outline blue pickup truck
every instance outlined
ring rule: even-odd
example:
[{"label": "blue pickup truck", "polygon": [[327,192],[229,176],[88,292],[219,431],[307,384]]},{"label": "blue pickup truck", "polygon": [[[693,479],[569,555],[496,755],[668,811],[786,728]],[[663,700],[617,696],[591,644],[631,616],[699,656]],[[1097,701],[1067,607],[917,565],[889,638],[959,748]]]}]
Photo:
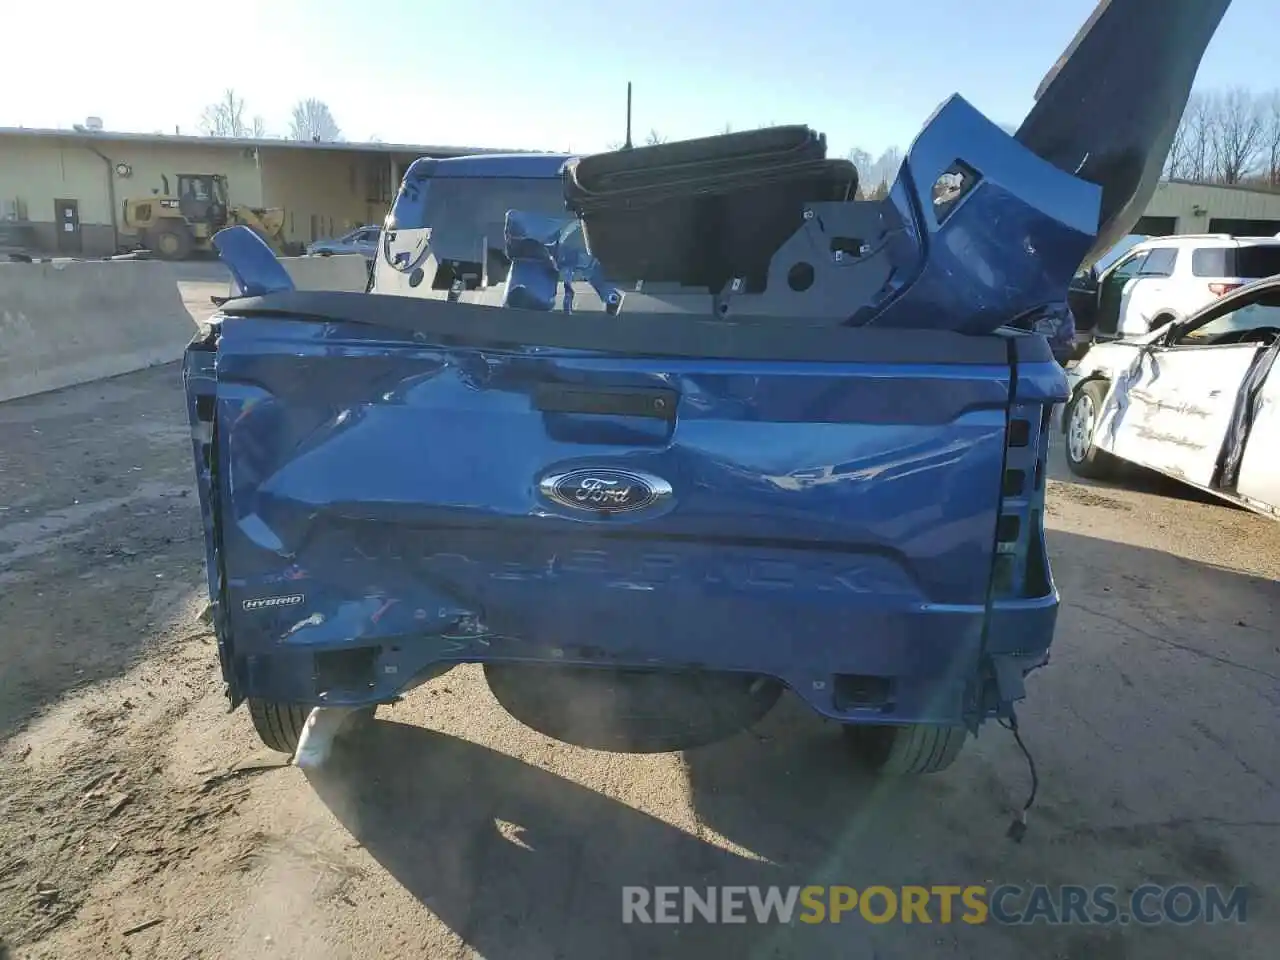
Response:
[{"label": "blue pickup truck", "polygon": [[[458,664],[481,663],[494,696],[520,721],[567,742],[620,751],[674,751],[717,741],[763,717],[786,689],[847,730],[861,758],[886,774],[943,770],[986,718],[1010,718],[1027,674],[1047,661],[1058,605],[1043,534],[1045,479],[1052,409],[1067,398],[1064,374],[1030,320],[1061,305],[1078,266],[1128,232],[1150,196],[1201,56],[1229,0],[1167,6],[1151,0],[1104,0],[1041,88],[1035,107],[1013,137],[954,96],[922,128],[885,200],[858,200],[857,173],[808,128],[780,128],[578,158],[488,158],[415,164],[385,225],[372,293],[302,292],[253,236],[227,230],[216,243],[240,287],[186,351],[185,378],[207,547],[209,587],[223,673],[233,707],[245,700],[264,743],[292,752],[313,707],[374,709]],[[453,253],[423,198],[451,171],[475,178],[532,168],[584,245],[565,267],[566,232],[532,239],[519,208]],[[594,308],[515,308],[512,291],[550,265],[562,290],[586,276],[597,296]],[[1137,75],[1147,100],[1107,93]]]}]

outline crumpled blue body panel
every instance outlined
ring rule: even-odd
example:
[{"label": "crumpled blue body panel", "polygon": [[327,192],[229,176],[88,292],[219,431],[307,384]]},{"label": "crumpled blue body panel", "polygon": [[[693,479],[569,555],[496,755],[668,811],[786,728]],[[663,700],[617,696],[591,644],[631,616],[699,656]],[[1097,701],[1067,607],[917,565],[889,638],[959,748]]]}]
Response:
[{"label": "crumpled blue body panel", "polygon": [[[1046,661],[1058,603],[1043,548],[1043,479],[1050,408],[1065,398],[1064,375],[1033,334],[956,335],[995,327],[1052,296],[1054,280],[1090,242],[1087,208],[1097,192],[1041,165],[959,100],[952,100],[918,139],[888,202],[911,214],[896,242],[905,260],[898,292],[879,305],[869,326],[915,327],[887,337],[883,330],[846,328],[850,356],[806,360],[681,358],[550,346],[522,336],[529,312],[491,308],[511,323],[503,346],[361,321],[299,321],[228,308],[215,334],[187,354],[191,410],[209,534],[220,647],[231,695],[310,704],[384,702],[453,663],[516,661],[648,669],[740,671],[779,678],[822,715],[855,723],[975,723],[1021,694],[1021,676]],[[558,220],[508,216],[509,304],[549,310],[559,281],[593,273]],[[219,234],[219,249],[246,293],[288,290],[282,268],[237,230]],[[985,169],[941,218],[922,183],[966,156]],[[653,317],[666,330],[691,319]],[[857,700],[870,680],[880,699]]]},{"label": "crumpled blue body panel", "polygon": [[[959,96],[953,96],[940,107],[913,143],[885,202],[894,208],[902,224],[901,232],[891,239],[889,252],[895,272],[892,295],[856,312],[852,322],[911,329],[946,329],[973,334],[987,333],[1027,313],[1066,301],[1069,283],[1096,236],[1101,196],[1100,188],[1062,172],[1026,149]],[[935,203],[935,182],[953,170],[961,183],[961,195],[949,203]]]},{"label": "crumpled blue body panel", "polygon": [[[211,463],[202,493],[214,540],[219,636],[232,695],[316,704],[386,701],[449,664],[501,660],[641,668],[736,670],[778,676],[822,714],[848,722],[962,722],[995,709],[984,681],[984,650],[1016,658],[1021,671],[1045,661],[1058,601],[1041,551],[1028,549],[1043,488],[1035,485],[1044,411],[1066,394],[1060,369],[1046,357],[1022,365],[1014,386],[1002,338],[993,337],[990,363],[949,363],[947,344],[920,343],[917,361],[799,363],[632,359],[545,348],[505,349],[431,345],[368,327],[229,316],[218,335],[214,379],[207,349],[187,355],[194,423],[214,428],[218,443],[197,443],[197,463]],[[545,479],[583,469],[662,478],[672,494],[617,516],[585,511],[547,496]],[[672,390],[679,398],[675,419],[579,414],[541,402],[547,384],[616,390]],[[993,553],[1001,515],[1019,511],[1025,535],[1002,594],[991,595]],[[1016,490],[1005,484],[1010,390],[1026,393],[1019,415],[1030,439]],[[842,678],[885,678],[893,700],[869,705],[839,700]]]}]

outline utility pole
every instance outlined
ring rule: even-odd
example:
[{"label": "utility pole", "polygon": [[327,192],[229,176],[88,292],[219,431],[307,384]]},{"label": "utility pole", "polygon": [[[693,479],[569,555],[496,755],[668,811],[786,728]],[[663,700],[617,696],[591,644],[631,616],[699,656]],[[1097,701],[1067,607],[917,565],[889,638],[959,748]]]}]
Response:
[{"label": "utility pole", "polygon": [[626,137],[623,149],[628,150],[632,149],[633,145],[632,140],[632,83],[628,80],[627,87],[626,114]]}]

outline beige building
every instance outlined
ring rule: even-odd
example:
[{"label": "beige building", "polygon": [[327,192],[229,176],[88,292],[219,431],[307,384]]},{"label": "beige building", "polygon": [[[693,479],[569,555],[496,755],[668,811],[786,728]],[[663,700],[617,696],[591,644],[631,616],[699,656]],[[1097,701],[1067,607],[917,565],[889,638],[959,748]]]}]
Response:
[{"label": "beige building", "polygon": [[226,176],[231,203],[284,208],[286,239],[301,243],[337,235],[358,225],[382,222],[406,166],[421,156],[445,157],[487,152],[478,148],[372,143],[353,144],[132,134],[78,129],[74,131],[0,128],[0,220],[24,222],[32,244],[42,251],[71,256],[104,256],[116,251],[124,199],[150,197],[167,183],[175,189],[178,174],[218,174]]},{"label": "beige building", "polygon": [[1157,236],[1181,234],[1225,233],[1240,236],[1273,236],[1280,232],[1280,193],[1244,186],[1224,186],[1175,180],[1161,183],[1133,233]]},{"label": "beige building", "polygon": [[[135,134],[86,129],[58,130],[0,128],[0,220],[20,223],[33,246],[45,252],[73,256],[104,256],[116,251],[124,199],[148,197],[181,174],[221,174],[227,178],[231,203],[284,208],[286,239],[299,244],[334,236],[361,224],[382,222],[406,166],[420,156],[446,157],[494,151],[463,147],[371,143],[349,144]],[[1280,232],[1280,194],[1255,189],[1173,181],[1161,183],[1134,233],[1153,235],[1212,233],[1270,236]]]}]

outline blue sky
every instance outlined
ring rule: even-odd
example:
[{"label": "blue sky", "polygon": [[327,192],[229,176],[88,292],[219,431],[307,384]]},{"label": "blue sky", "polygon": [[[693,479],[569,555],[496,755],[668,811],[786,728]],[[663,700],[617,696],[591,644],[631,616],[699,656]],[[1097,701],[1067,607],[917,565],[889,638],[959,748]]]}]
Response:
[{"label": "blue sky", "polygon": [[[202,107],[233,86],[274,133],[286,132],[291,104],[303,96],[326,100],[348,139],[594,151],[623,136],[626,80],[635,82],[635,130],[680,138],[777,122],[803,122],[827,133],[835,153],[857,145],[876,153],[892,144],[905,145],[941,100],[958,91],[998,122],[1018,123],[1038,82],[1094,6],[1093,0],[907,0],[892,2],[665,0],[546,2],[503,0],[356,4],[331,0],[161,0],[26,2],[5,3],[5,34],[26,39],[7,48],[5,76],[31,79],[0,87],[0,125],[69,126],[92,114],[101,116],[109,129],[195,133]],[[1280,0],[1234,0],[1200,70],[1201,86],[1280,87],[1275,35]],[[177,54],[165,67],[155,66],[168,38]]]}]

